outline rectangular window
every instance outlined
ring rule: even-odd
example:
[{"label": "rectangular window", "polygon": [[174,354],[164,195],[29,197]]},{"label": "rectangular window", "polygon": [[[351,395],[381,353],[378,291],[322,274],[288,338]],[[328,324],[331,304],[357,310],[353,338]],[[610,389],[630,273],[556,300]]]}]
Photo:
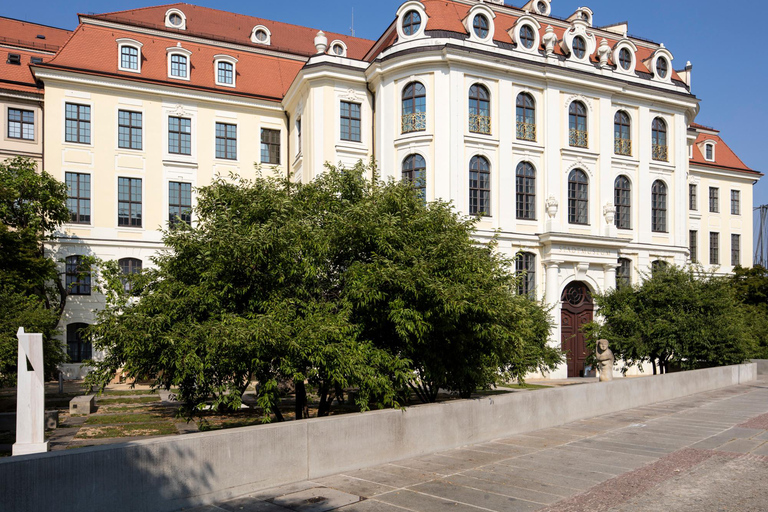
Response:
[{"label": "rectangular window", "polygon": [[168,150],[170,154],[191,155],[191,120],[187,118],[175,117],[169,117],[168,126]]},{"label": "rectangular window", "polygon": [[719,213],[719,188],[709,187],[709,211],[713,213]]},{"label": "rectangular window", "polygon": [[222,123],[216,123],[215,127],[216,149],[216,158],[235,160],[237,159],[237,126],[235,125]]},{"label": "rectangular window", "polygon": [[697,238],[698,232],[692,229],[689,233],[689,249],[691,262],[696,263],[698,260],[698,247],[697,249],[698,242]]},{"label": "rectangular window", "polygon": [[67,291],[69,295],[91,295],[91,283],[90,268],[83,263],[81,255],[71,256],[66,258],[65,281]]},{"label": "rectangular window", "polygon": [[297,142],[297,155],[301,155],[302,153],[302,121],[300,117],[296,122]]},{"label": "rectangular window", "polygon": [[89,224],[91,220],[91,176],[88,174],[67,172],[65,175],[65,180],[67,188],[67,206],[70,211],[70,223]]},{"label": "rectangular window", "polygon": [[172,225],[178,222],[183,222],[191,226],[191,183],[169,182],[169,223]]},{"label": "rectangular window", "polygon": [[698,210],[697,202],[697,185],[693,184],[689,184],[689,209],[694,211]]},{"label": "rectangular window", "polygon": [[130,46],[121,46],[121,54],[120,67],[124,69],[137,70],[139,69],[138,58],[139,60],[139,51],[137,48]]},{"label": "rectangular window", "polygon": [[261,162],[264,163],[280,165],[280,130],[265,129],[261,128]]},{"label": "rectangular window", "polygon": [[217,79],[218,83],[223,84],[228,84],[230,85],[234,83],[234,67],[232,63],[226,62],[219,62],[218,65],[217,75]]},{"label": "rectangular window", "polygon": [[183,55],[175,54],[171,54],[171,76],[175,77],[186,78],[188,77],[187,70],[187,57]]},{"label": "rectangular window", "polygon": [[142,180],[139,178],[121,178],[118,178],[118,226],[135,227],[142,227]]},{"label": "rectangular window", "polygon": [[710,265],[719,265],[719,233],[715,232],[710,232]]},{"label": "rectangular window", "polygon": [[142,113],[129,111],[118,110],[118,144],[119,148],[141,150],[142,148]]},{"label": "rectangular window", "polygon": [[32,111],[9,108],[8,111],[8,127],[7,134],[9,138],[28,140],[34,140],[34,112]]},{"label": "rectangular window", "polygon": [[736,266],[740,266],[740,234],[731,234],[731,265],[735,267]]},{"label": "rectangular window", "polygon": [[740,215],[740,191],[736,190],[731,190],[731,215]]},{"label": "rectangular window", "polygon": [[70,103],[65,103],[65,141],[70,142],[86,144],[90,144],[91,140],[91,110],[90,106]]},{"label": "rectangular window", "polygon": [[361,142],[361,104],[342,101],[341,104],[340,123],[341,127],[341,133],[340,135],[342,140],[357,142]]}]

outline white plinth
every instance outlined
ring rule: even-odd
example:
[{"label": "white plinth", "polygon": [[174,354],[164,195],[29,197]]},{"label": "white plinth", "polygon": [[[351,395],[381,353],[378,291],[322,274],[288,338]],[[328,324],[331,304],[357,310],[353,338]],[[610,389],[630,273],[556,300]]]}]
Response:
[{"label": "white plinth", "polygon": [[17,443],[13,444],[12,449],[12,456],[27,455],[27,454],[42,453],[48,452],[48,441],[43,443]]}]

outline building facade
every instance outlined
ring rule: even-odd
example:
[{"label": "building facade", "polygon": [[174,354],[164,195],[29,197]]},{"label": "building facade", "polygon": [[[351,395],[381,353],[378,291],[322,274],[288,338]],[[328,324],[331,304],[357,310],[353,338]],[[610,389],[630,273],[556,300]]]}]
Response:
[{"label": "building facade", "polygon": [[[566,349],[568,360],[551,377],[583,375],[586,348],[579,327],[593,318],[592,294],[624,282],[635,283],[655,265],[697,262],[728,273],[734,264],[751,266],[752,224],[744,217],[752,206],[752,185],[760,175],[739,162],[715,131],[695,124],[700,102],[691,91],[691,65],[675,72],[672,53],[661,44],[627,36],[627,24],[595,27],[591,9],[580,8],[567,18],[553,17],[551,0],[534,0],[521,7],[473,0],[414,0],[403,3],[379,40],[371,41],[185,4],[176,4],[98,15],[81,16],[78,28],[52,60],[32,66],[36,79],[45,85],[44,159],[47,170],[69,184],[72,218],[52,251],[67,264],[72,293],[62,324],[73,361],[90,354],[77,335],[79,327],[90,322],[103,299],[75,277],[79,256],[88,255],[118,260],[126,273],[145,267],[162,246],[161,229],[171,222],[194,222],[195,187],[207,184],[217,174],[279,173],[305,183],[323,172],[326,161],[348,165],[374,157],[384,178],[412,179],[428,199],[452,200],[458,212],[480,217],[478,237],[486,240],[498,233],[500,250],[516,258],[518,270],[525,276],[521,289],[552,306],[556,324],[551,343]],[[719,194],[718,210],[692,209],[710,205],[712,189]],[[67,366],[69,377],[81,377],[83,369],[76,363]]]}]

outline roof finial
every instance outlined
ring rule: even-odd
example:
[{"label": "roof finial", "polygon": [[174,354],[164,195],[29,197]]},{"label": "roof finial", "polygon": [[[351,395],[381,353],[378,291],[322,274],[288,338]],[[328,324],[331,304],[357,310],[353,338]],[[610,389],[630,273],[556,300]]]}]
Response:
[{"label": "roof finial", "polygon": [[328,45],[328,40],[323,31],[322,30],[317,33],[314,42],[318,55],[326,52]]}]

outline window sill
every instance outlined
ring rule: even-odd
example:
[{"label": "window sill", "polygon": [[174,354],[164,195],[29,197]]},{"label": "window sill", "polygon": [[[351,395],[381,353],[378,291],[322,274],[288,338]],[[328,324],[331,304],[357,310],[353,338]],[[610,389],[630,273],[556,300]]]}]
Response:
[{"label": "window sill", "polygon": [[167,166],[182,167],[195,169],[199,168],[197,162],[191,159],[188,161],[168,159],[163,159],[163,164]]},{"label": "window sill", "polygon": [[139,69],[135,69],[119,67],[118,70],[118,71],[123,72],[128,72],[136,74],[141,74],[141,70]]}]

